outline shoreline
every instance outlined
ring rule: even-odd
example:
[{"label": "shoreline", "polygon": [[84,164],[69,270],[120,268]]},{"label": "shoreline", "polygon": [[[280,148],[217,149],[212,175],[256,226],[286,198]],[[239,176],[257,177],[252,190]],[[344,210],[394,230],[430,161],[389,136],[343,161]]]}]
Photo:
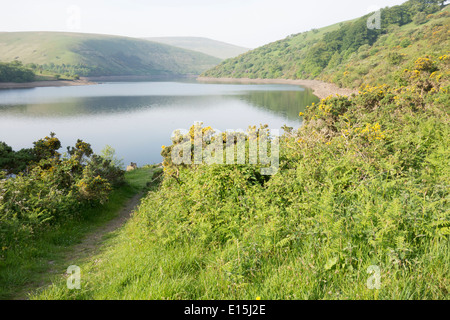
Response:
[{"label": "shoreline", "polygon": [[165,80],[185,78],[186,79],[195,79],[198,77],[195,75],[165,76],[135,76],[107,76],[87,77],[83,77],[78,80],[45,80],[29,82],[20,83],[10,82],[0,82],[0,89],[21,89],[26,88],[49,87],[79,86],[90,85],[96,85],[103,82],[131,82],[152,81],[159,80],[163,81]]},{"label": "shoreline", "polygon": [[148,75],[144,76],[136,75],[120,75],[118,76],[93,76],[82,78],[88,81],[101,82],[129,82],[156,81],[160,81],[178,79],[189,79],[194,78],[194,79],[198,77],[198,75]]},{"label": "shoreline", "polygon": [[203,77],[199,77],[196,79],[200,82],[208,82],[229,83],[252,84],[286,84],[297,85],[309,88],[313,90],[314,95],[321,99],[323,99],[331,95],[336,95],[336,94],[349,96],[354,93],[357,94],[359,90],[345,88],[341,88],[334,84],[317,80],[303,80],[281,79],[261,79],[239,78],[219,78]]},{"label": "shoreline", "polygon": [[0,89],[21,89],[25,88],[48,87],[54,87],[75,86],[94,85],[98,83],[87,80],[59,80],[37,81],[20,83],[6,82],[0,83]]},{"label": "shoreline", "polygon": [[[336,95],[336,94],[349,96],[354,93],[357,94],[358,90],[355,89],[341,88],[334,84],[317,80],[309,80],[277,79],[261,79],[239,78],[229,78],[194,77],[198,82],[211,83],[228,83],[251,84],[282,84],[295,85],[310,88],[318,98],[323,99],[331,95]],[[95,85],[99,83],[93,81],[116,81],[120,80],[124,81],[132,79],[129,77],[113,77],[109,76],[107,77],[98,77],[94,79],[88,78],[77,80],[57,80],[37,81],[21,83],[6,82],[2,83],[0,81],[0,89],[18,89],[44,87],[55,87],[76,86]],[[139,80],[135,77],[132,77],[134,81]],[[144,80],[142,77],[140,80]]]}]

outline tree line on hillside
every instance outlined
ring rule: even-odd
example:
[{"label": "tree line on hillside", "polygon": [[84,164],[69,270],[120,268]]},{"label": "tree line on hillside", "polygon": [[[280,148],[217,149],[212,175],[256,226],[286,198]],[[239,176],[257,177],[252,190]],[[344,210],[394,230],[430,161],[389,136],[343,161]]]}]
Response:
[{"label": "tree line on hillside", "polygon": [[98,75],[102,74],[103,70],[98,67],[89,66],[82,64],[70,64],[68,63],[56,64],[52,62],[50,63],[40,64],[30,63],[25,66],[32,70],[37,74],[42,74],[46,72],[64,76],[72,78],[77,80],[82,76]]},{"label": "tree line on hillside", "polygon": [[20,60],[15,60],[10,62],[0,62],[0,82],[14,82],[19,83],[35,81],[36,77],[42,75],[49,75],[53,76],[57,79],[63,78],[76,80],[80,79],[80,76],[91,76],[107,74],[106,71],[99,67],[93,66],[89,66],[82,64],[56,64],[52,62],[47,64],[42,64],[30,63],[24,64]]},{"label": "tree line on hillside", "polygon": [[386,8],[381,10],[382,17],[380,28],[368,28],[368,21],[373,14],[367,15],[349,23],[341,23],[338,29],[327,33],[320,37],[315,36],[320,30],[315,30],[311,33],[304,33],[292,35],[287,38],[264,46],[233,59],[226,60],[216,67],[202,74],[209,77],[258,78],[280,78],[285,77],[295,79],[314,78],[318,76],[327,68],[333,68],[345,62],[363,48],[372,46],[381,36],[393,33],[397,28],[413,22],[418,25],[428,22],[432,15],[445,6],[445,1],[439,0],[410,0],[401,5]]},{"label": "tree line on hillside", "polygon": [[411,0],[401,5],[388,8],[382,10],[381,28],[367,28],[367,21],[371,15],[364,16],[351,24],[343,24],[338,30],[325,34],[322,40],[312,47],[306,56],[306,60],[302,68],[299,69],[299,73],[307,73],[316,76],[331,63],[335,60],[346,59],[352,54],[356,52],[363,46],[367,45],[372,46],[378,39],[380,35],[390,33],[390,26],[403,26],[417,20],[419,24],[425,22],[422,18],[439,11],[441,6],[446,2],[439,0]]},{"label": "tree line on hillside", "polygon": [[8,63],[0,62],[0,82],[32,82],[35,78],[35,73],[31,70],[23,66],[23,64],[19,61],[15,61]]}]

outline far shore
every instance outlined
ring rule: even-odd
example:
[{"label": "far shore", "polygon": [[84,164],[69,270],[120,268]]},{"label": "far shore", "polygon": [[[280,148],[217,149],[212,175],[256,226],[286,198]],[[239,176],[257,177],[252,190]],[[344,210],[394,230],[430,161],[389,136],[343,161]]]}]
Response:
[{"label": "far shore", "polygon": [[[314,94],[321,99],[325,98],[331,95],[336,95],[336,94],[349,96],[354,93],[358,93],[358,91],[346,88],[341,88],[334,84],[316,80],[303,80],[281,79],[261,79],[239,78],[221,78],[199,77],[198,76],[197,81],[211,83],[228,83],[251,84],[283,84],[298,85],[312,89]],[[24,88],[47,87],[82,86],[87,85],[94,85],[99,83],[93,81],[116,81],[120,80],[125,81],[148,80],[148,78],[126,77],[111,77],[83,78],[79,80],[58,80],[38,81],[22,83],[0,82],[0,89],[15,89]]]},{"label": "far shore", "polygon": [[196,79],[200,82],[232,83],[249,84],[286,84],[297,85],[310,88],[313,92],[318,98],[323,99],[331,95],[335,95],[337,94],[341,95],[348,96],[354,93],[356,94],[359,92],[356,90],[345,88],[341,88],[334,84],[321,81],[317,80],[302,80],[280,79],[261,79],[239,78],[220,78],[200,77]]},{"label": "far shore", "polygon": [[59,80],[37,81],[21,83],[5,82],[0,82],[0,89],[14,89],[24,88],[47,87],[56,87],[71,86],[75,86],[92,85],[98,83],[83,79],[78,80]]},{"label": "far shore", "polygon": [[94,85],[98,84],[102,82],[113,82],[122,81],[126,82],[141,81],[153,81],[157,80],[161,81],[181,78],[185,78],[187,79],[192,78],[194,79],[198,76],[194,75],[173,75],[143,76],[131,75],[129,76],[107,76],[85,77],[81,77],[80,80],[47,80],[28,82],[21,83],[9,82],[0,82],[0,89],[15,89],[24,88],[47,87],[79,86],[90,85]]}]

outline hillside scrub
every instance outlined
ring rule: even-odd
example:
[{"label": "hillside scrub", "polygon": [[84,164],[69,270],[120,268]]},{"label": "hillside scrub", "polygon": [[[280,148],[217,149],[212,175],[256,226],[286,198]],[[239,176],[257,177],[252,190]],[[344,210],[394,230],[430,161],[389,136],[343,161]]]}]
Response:
[{"label": "hillside scrub", "polygon": [[449,53],[448,34],[450,19],[449,7],[441,8],[442,1],[410,0],[399,6],[388,7],[381,10],[380,28],[368,28],[367,25],[372,15],[370,14],[352,21],[345,22],[317,30],[289,36],[285,39],[268,44],[235,58],[226,60],[214,68],[203,73],[202,77],[222,78],[281,79],[314,79],[334,83],[347,88],[357,88],[363,84],[380,85],[384,83],[393,84],[392,74],[406,65],[409,60],[414,60],[421,56],[432,54],[437,57]]},{"label": "hillside scrub", "polygon": [[33,71],[25,67],[24,67],[22,63],[18,61],[7,63],[0,63],[0,82],[30,82],[35,79],[35,75]]},{"label": "hillside scrub", "polygon": [[[8,251],[20,247],[34,239],[44,232],[52,230],[52,226],[64,220],[73,218],[83,210],[106,202],[112,189],[122,184],[124,180],[124,172],[121,168],[111,165],[111,161],[94,154],[89,144],[79,139],[74,147],[69,147],[66,155],[62,155],[57,151],[61,146],[59,139],[53,134],[35,142],[32,149],[23,149],[16,152],[4,143],[0,143],[0,162],[1,166],[0,177],[0,236],[1,258],[7,257]],[[6,176],[13,172],[14,176]]]},{"label": "hillside scrub", "polygon": [[[149,193],[121,236],[96,263],[82,266],[85,276],[82,290],[67,291],[63,280],[34,298],[49,299],[253,299],[257,297],[264,299],[448,299],[450,290],[449,273],[450,268],[449,161],[449,56],[442,56],[436,59],[425,56],[408,62],[408,68],[402,71],[394,85],[362,86],[358,95],[329,97],[308,107],[303,115],[306,123],[299,129],[286,128],[280,139],[280,169],[275,175],[262,179],[258,167],[249,164],[237,165],[174,165],[170,160],[171,146],[163,147],[165,173],[161,188]],[[210,127],[205,127],[201,134],[210,134]]]}]

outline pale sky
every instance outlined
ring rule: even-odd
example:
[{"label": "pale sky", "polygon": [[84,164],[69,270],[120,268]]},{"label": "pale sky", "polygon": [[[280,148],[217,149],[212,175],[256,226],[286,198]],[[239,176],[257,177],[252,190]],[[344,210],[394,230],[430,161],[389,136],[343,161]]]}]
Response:
[{"label": "pale sky", "polygon": [[63,31],[120,35],[134,37],[189,36],[205,37],[250,48],[254,48],[284,38],[289,35],[355,18],[384,7],[398,5],[407,0],[311,0],[307,1],[297,0],[71,0],[0,0],[0,31]]}]

